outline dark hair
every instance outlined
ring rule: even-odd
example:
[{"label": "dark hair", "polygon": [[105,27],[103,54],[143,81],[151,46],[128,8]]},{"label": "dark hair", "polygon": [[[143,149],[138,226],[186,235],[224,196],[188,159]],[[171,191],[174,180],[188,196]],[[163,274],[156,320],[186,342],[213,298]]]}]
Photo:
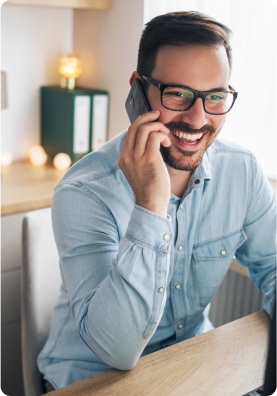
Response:
[{"label": "dark hair", "polygon": [[212,18],[204,14],[193,11],[187,12],[173,12],[158,16],[154,18],[146,24],[141,37],[138,54],[138,59],[137,70],[139,74],[151,75],[155,67],[157,54],[160,48],[169,45],[173,46],[202,45],[211,46],[222,45],[225,47],[231,72],[232,66],[232,52],[229,42],[232,32],[228,27],[218,22]]}]

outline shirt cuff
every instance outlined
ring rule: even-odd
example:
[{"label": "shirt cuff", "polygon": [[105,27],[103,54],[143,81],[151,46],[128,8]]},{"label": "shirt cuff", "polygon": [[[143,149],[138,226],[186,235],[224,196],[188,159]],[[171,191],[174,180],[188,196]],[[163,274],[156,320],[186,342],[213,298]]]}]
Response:
[{"label": "shirt cuff", "polygon": [[136,243],[141,244],[147,247],[169,253],[172,243],[174,234],[170,216],[165,217],[144,208],[140,206],[135,204],[134,209],[132,213],[126,233],[126,237],[132,240]]}]

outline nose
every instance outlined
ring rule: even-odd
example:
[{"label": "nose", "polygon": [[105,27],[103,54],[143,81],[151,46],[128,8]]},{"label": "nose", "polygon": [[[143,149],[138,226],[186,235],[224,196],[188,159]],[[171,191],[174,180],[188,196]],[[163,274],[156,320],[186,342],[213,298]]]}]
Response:
[{"label": "nose", "polygon": [[199,129],[208,123],[207,116],[207,114],[204,109],[202,99],[198,97],[196,101],[190,109],[181,113],[182,121],[187,123],[191,125],[194,129]]}]

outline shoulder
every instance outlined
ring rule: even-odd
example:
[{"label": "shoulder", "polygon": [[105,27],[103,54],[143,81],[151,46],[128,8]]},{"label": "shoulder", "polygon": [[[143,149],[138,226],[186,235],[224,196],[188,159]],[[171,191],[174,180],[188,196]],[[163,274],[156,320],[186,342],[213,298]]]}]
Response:
[{"label": "shoulder", "polygon": [[216,141],[208,148],[207,153],[212,176],[215,183],[216,179],[220,185],[228,185],[245,192],[248,190],[250,194],[253,187],[253,185],[259,166],[255,157],[251,151],[237,144],[221,139],[216,139]]},{"label": "shoulder", "polygon": [[129,211],[133,208],[135,200],[135,196],[133,191],[126,178],[118,165],[118,161],[124,136],[127,134],[127,129],[96,150],[90,153],[77,162],[68,170],[55,189],[53,201],[59,204],[60,208],[65,200],[73,205],[89,205],[96,204],[111,213],[118,212],[119,208]]},{"label": "shoulder", "polygon": [[221,153],[232,154],[240,154],[248,156],[253,157],[253,153],[249,150],[248,149],[237,144],[223,139],[216,139],[214,143],[210,146],[209,150],[212,155],[221,154]]},{"label": "shoulder", "polygon": [[227,172],[227,174],[231,173],[235,176],[236,171],[241,172],[244,170],[251,174],[253,172],[253,168],[256,168],[257,164],[256,158],[250,150],[235,143],[231,142],[221,139],[216,139],[216,141],[208,148],[207,153],[211,164],[213,168],[218,168]]},{"label": "shoulder", "polygon": [[98,149],[88,154],[80,160],[73,165],[66,173],[61,180],[58,185],[59,186],[63,184],[76,184],[96,180],[111,175],[115,173],[119,170],[118,164],[118,160],[120,153],[123,139],[128,130],[126,130],[121,133],[110,140]]}]

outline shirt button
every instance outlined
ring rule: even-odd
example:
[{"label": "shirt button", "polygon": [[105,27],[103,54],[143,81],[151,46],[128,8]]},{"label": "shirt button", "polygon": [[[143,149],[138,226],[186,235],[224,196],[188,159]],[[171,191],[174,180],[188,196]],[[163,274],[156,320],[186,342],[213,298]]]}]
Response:
[{"label": "shirt button", "polygon": [[170,238],[169,234],[164,234],[163,239],[166,241],[168,241]]},{"label": "shirt button", "polygon": [[163,293],[164,289],[163,287],[160,287],[158,290],[159,293]]},{"label": "shirt button", "polygon": [[181,287],[178,283],[175,287],[175,289],[179,290]]},{"label": "shirt button", "polygon": [[220,252],[222,256],[225,256],[227,254],[226,250],[222,249]]},{"label": "shirt button", "polygon": [[183,209],[183,205],[181,203],[179,207],[181,209]]},{"label": "shirt button", "polygon": [[184,247],[180,245],[178,248],[178,249],[180,252],[183,248]]},{"label": "shirt button", "polygon": [[201,183],[200,182],[200,179],[196,179],[194,183],[197,184]]},{"label": "shirt button", "polygon": [[184,328],[183,327],[183,325],[181,324],[177,327],[180,329]]}]

